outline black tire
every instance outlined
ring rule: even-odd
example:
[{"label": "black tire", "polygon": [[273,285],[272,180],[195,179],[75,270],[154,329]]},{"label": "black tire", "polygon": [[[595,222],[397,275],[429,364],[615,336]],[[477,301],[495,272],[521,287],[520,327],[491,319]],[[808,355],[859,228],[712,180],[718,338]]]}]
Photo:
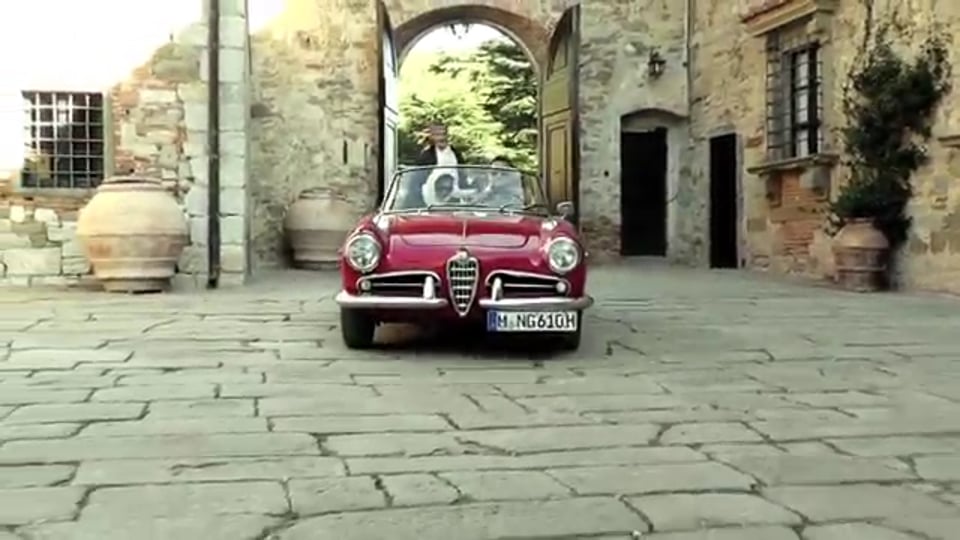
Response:
[{"label": "black tire", "polygon": [[577,329],[575,332],[565,333],[560,335],[559,344],[560,349],[564,351],[575,351],[579,349],[582,337],[583,321],[583,312],[578,310],[577,317]]},{"label": "black tire", "polygon": [[376,323],[370,316],[358,310],[345,309],[341,309],[340,313],[342,338],[348,349],[368,349],[373,345]]}]

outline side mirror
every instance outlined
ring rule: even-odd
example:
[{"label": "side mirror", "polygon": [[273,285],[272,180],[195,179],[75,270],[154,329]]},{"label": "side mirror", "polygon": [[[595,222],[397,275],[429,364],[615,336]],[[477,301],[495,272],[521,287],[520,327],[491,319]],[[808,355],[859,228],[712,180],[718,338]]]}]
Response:
[{"label": "side mirror", "polygon": [[565,219],[569,219],[573,217],[575,213],[575,208],[573,203],[569,201],[559,202],[556,206],[556,212]]}]

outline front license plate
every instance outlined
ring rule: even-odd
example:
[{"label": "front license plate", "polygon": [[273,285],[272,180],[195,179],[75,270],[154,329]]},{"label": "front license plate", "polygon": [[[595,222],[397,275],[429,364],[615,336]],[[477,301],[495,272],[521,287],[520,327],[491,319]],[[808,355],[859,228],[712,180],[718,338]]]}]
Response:
[{"label": "front license plate", "polygon": [[487,315],[487,330],[493,332],[575,332],[578,328],[578,319],[576,311],[515,312],[489,311]]}]

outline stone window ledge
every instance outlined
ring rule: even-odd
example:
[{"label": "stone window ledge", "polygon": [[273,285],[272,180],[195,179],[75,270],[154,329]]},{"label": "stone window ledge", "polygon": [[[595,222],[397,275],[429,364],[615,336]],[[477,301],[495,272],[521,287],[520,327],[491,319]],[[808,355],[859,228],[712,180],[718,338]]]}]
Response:
[{"label": "stone window ledge", "polygon": [[817,168],[823,168],[830,169],[839,162],[839,155],[828,153],[821,153],[801,157],[772,161],[767,161],[757,165],[748,168],[747,173],[763,176],[769,176],[777,172],[794,171],[802,171]]},{"label": "stone window ledge", "polygon": [[745,15],[741,17],[741,21],[746,27],[747,32],[755,37],[762,36],[808,16],[814,16],[824,13],[830,14],[836,12],[838,0],[765,0],[754,2],[755,7],[747,11]]},{"label": "stone window ledge", "polygon": [[826,198],[830,192],[830,180],[833,168],[839,161],[839,156],[835,154],[822,153],[796,158],[765,162],[746,169],[748,173],[759,176],[768,183],[767,190],[767,198],[772,202],[776,201],[778,189],[770,184],[777,182],[780,177],[779,173],[800,172],[800,187],[811,190],[821,198]]},{"label": "stone window ledge", "polygon": [[55,199],[59,200],[84,202],[93,196],[96,192],[96,188],[48,188],[26,187],[19,184],[20,170],[9,171],[0,171],[0,196],[12,196],[28,200],[36,199],[41,200]]},{"label": "stone window ledge", "polygon": [[956,134],[948,135],[938,137],[938,141],[944,146],[950,148],[960,148],[960,133]]},{"label": "stone window ledge", "polygon": [[96,189],[47,188],[31,188],[15,187],[8,192],[14,195],[28,199],[47,199],[86,200],[92,197],[96,193]]}]

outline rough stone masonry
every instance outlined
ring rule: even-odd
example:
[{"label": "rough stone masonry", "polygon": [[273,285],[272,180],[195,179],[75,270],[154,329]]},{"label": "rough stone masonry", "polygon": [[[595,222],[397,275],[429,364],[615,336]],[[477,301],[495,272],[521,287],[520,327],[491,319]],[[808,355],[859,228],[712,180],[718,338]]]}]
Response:
[{"label": "rough stone masonry", "polygon": [[81,292],[53,298],[30,291],[7,291],[0,300],[0,540],[259,540],[374,539],[411,540],[479,540],[580,538],[674,540],[953,540],[960,522],[960,378],[957,300],[909,294],[867,297],[773,282],[740,274],[630,265],[599,269],[582,349],[575,355],[551,355],[514,343],[513,350],[396,334],[393,348],[357,353],[344,349],[337,334],[336,277],[286,271],[246,288],[148,297],[120,297]]},{"label": "rough stone masonry", "polygon": [[[668,128],[669,136],[666,213],[667,259],[704,267],[710,251],[709,138],[728,133],[738,134],[738,255],[746,267],[821,277],[833,274],[829,237],[823,229],[825,204],[845,178],[835,131],[843,122],[840,112],[844,83],[869,21],[862,4],[819,0],[743,1],[736,5],[712,0],[615,2],[594,0],[387,0],[385,4],[398,41],[465,17],[494,25],[521,40],[542,72],[550,62],[550,37],[566,8],[580,5],[579,77],[581,212],[586,241],[598,259],[618,255],[621,235],[620,166],[620,134],[625,125]],[[274,3],[220,0],[221,229],[224,283],[240,283],[255,269],[286,264],[282,220],[289,205],[305,188],[326,187],[346,197],[358,213],[371,207],[376,193],[379,35],[376,0],[278,0]],[[75,50],[75,57],[36,53],[0,84],[7,137],[0,139],[0,208],[7,221],[0,221],[3,284],[75,282],[87,269],[70,246],[73,217],[91,193],[82,191],[26,190],[19,186],[21,119],[18,97],[21,89],[104,91],[108,97],[107,172],[138,171],[167,179],[191,223],[191,243],[180,265],[180,283],[205,283],[207,188],[207,31],[202,0],[142,3],[135,14],[127,1],[109,0],[90,7],[59,10],[57,21],[83,20],[99,38],[80,44],[54,37],[49,50]],[[928,165],[915,176],[912,237],[901,258],[899,281],[906,286],[957,291],[960,280],[957,125],[956,98],[951,94],[938,113]],[[779,162],[767,160],[767,38],[781,36],[821,42],[822,148],[817,156]],[[898,19],[897,38],[909,51],[938,22],[952,27],[959,20],[953,3],[919,0],[906,8],[883,4],[872,11],[873,22]],[[46,216],[69,236],[42,241],[36,225],[19,225],[19,216]],[[134,33],[107,23],[119,13],[145,21]],[[652,51],[665,59],[663,76],[652,78],[646,68]],[[28,41],[26,20],[4,39]],[[43,11],[45,0],[30,9]]]}]

